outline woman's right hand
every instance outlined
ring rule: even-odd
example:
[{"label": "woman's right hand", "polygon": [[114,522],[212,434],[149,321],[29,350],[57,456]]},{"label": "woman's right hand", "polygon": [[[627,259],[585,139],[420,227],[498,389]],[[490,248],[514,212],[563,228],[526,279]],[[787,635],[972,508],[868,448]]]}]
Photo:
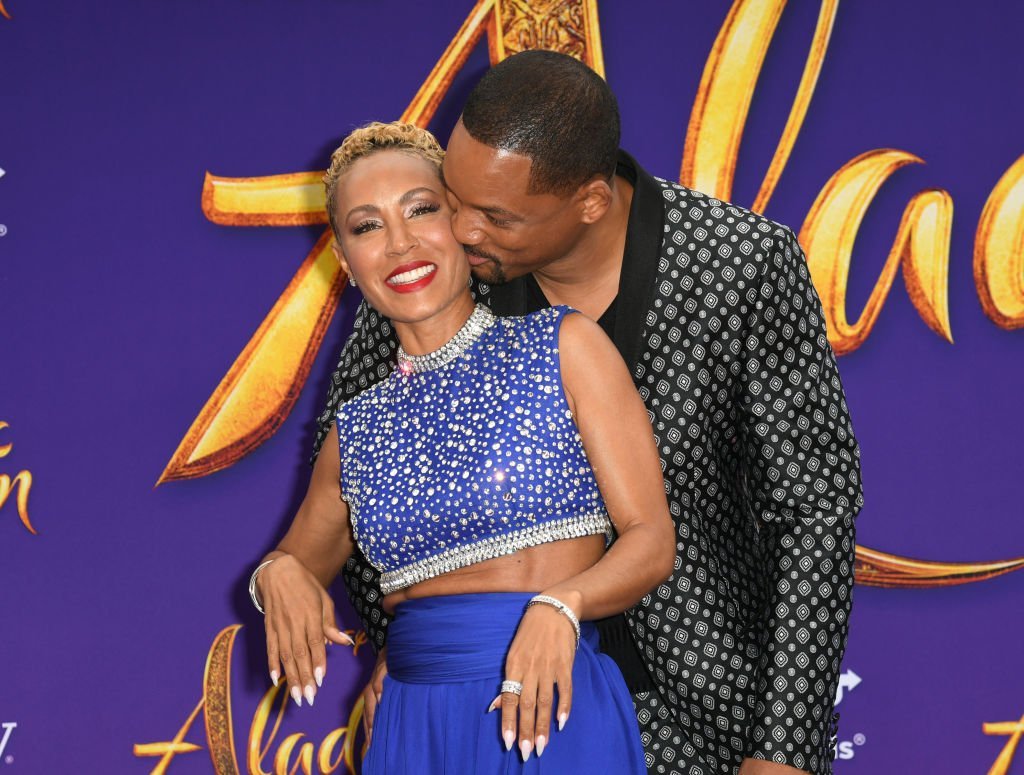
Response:
[{"label": "woman's right hand", "polygon": [[283,668],[292,698],[300,707],[302,696],[311,705],[326,673],[326,644],[354,645],[354,641],[337,627],[333,601],[315,576],[293,555],[282,553],[258,574],[256,585],[265,613],[268,664],[271,680],[277,685]]}]

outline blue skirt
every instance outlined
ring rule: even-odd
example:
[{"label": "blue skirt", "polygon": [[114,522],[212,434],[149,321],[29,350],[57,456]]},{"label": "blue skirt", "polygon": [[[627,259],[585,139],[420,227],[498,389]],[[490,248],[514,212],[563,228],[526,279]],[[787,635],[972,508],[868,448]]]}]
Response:
[{"label": "blue skirt", "polygon": [[573,699],[566,726],[559,732],[553,718],[550,739],[541,757],[534,754],[524,764],[517,745],[507,752],[501,736],[501,711],[486,712],[499,692],[506,655],[531,593],[483,593],[412,600],[400,603],[388,628],[387,651],[388,670],[370,744],[361,769],[364,775],[562,775],[604,773],[620,775],[646,775],[643,750],[632,700],[618,667],[611,658],[598,652],[596,627],[582,622],[582,636],[573,666]]}]

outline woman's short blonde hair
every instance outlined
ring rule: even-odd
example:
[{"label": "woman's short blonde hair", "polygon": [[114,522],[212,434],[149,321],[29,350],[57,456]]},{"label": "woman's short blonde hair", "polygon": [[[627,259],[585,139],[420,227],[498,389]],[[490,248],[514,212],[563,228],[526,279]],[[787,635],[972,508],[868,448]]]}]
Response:
[{"label": "woman's short blonde hair", "polygon": [[373,122],[352,131],[332,154],[330,165],[323,177],[326,193],[326,207],[329,220],[336,239],[340,233],[335,220],[338,182],[357,160],[382,150],[398,150],[410,153],[436,165],[440,174],[440,168],[444,155],[444,151],[434,136],[428,131],[409,123],[393,122],[387,123]]}]

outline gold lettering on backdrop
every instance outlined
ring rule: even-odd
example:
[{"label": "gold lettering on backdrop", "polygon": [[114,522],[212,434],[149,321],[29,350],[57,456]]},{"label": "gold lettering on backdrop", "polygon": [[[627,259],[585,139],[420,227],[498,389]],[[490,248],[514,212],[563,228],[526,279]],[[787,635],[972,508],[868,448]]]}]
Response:
[{"label": "gold lettering on backdrop", "polygon": [[[282,741],[274,755],[272,772],[265,770],[263,763],[269,752],[279,730],[289,699],[283,684],[278,687],[270,687],[259,704],[250,729],[247,751],[247,766],[249,775],[282,775],[300,770],[304,775],[327,774],[336,772],[343,764],[349,773],[355,772],[357,733],[363,710],[363,702],[360,697],[353,706],[347,725],[334,730],[325,737],[318,747],[309,741],[302,742],[305,735],[298,733],[291,734]],[[277,706],[272,727],[268,733],[267,726],[276,701]],[[301,742],[298,755],[289,769],[296,746]]]},{"label": "gold lettering on backdrop", "polygon": [[809,268],[822,301],[831,343],[838,356],[856,350],[871,332],[901,262],[904,267],[904,277],[913,303],[930,328],[951,342],[948,306],[948,258],[953,206],[951,197],[944,191],[925,191],[915,195],[905,209],[895,241],[876,284],[858,320],[853,325],[847,320],[845,302],[853,246],[863,217],[882,184],[899,168],[922,160],[902,151],[880,150],[866,153],[848,162],[828,182],[812,206],[799,235],[800,243],[807,252]]},{"label": "gold lettering on backdrop", "polygon": [[946,563],[913,559],[881,552],[864,546],[856,546],[855,579],[861,585],[892,588],[924,588],[955,585],[986,580],[1024,568],[1024,557],[1009,560],[983,563]]},{"label": "gold lettering on backdrop", "polygon": [[[329,250],[332,235],[326,231],[200,411],[156,483],[200,477],[228,467],[268,439],[287,418],[305,382],[342,293],[346,279]],[[501,57],[516,51],[520,43],[534,41],[563,48],[604,74],[595,0],[549,0],[542,14],[525,3],[506,0],[479,0],[403,114],[402,120],[426,127],[454,78],[485,31],[490,37],[492,54]],[[236,226],[288,226],[327,223],[319,172],[308,172],[256,178],[228,178],[207,174],[202,195],[203,212],[214,223]]]},{"label": "gold lettering on backdrop", "polygon": [[[935,190],[918,193],[907,206],[892,250],[866,309],[854,327],[845,318],[846,283],[853,243],[870,198],[896,168],[921,159],[901,151],[881,150],[869,152],[847,163],[829,180],[800,231],[800,240],[807,253],[811,272],[825,309],[830,340],[839,356],[858,348],[869,335],[902,259],[905,283],[915,307],[931,330],[953,342],[948,312],[948,264],[953,201],[946,191]],[[680,178],[683,184],[724,200],[730,200],[740,144],[754,90],[786,0],[736,0],[709,54],[688,127]],[[766,207],[784,169],[803,122],[821,70],[838,7],[838,0],[824,0],[801,79],[787,122],[752,208],[760,213]]]},{"label": "gold lettering on backdrop", "polygon": [[[732,6],[708,57],[691,114],[685,142],[680,180],[684,185],[723,200],[730,200],[740,145],[754,91],[768,48],[785,5],[785,0],[737,0]],[[753,207],[759,213],[765,208],[785,167],[804,119],[819,76],[838,7],[838,0],[823,0],[810,51],[788,118]]]},{"label": "gold lettering on backdrop", "polygon": [[208,653],[204,671],[203,696],[171,741],[141,744],[137,744],[132,748],[136,757],[153,756],[162,756],[150,775],[164,775],[175,755],[201,750],[200,746],[183,742],[199,712],[203,709],[207,743],[215,775],[238,775],[231,720],[230,681],[230,658],[236,636],[242,625],[235,624],[226,628],[216,636]]},{"label": "gold lettering on backdrop", "polygon": [[[271,771],[263,770],[263,762],[270,753],[282,722],[289,697],[281,686],[268,688],[255,711],[249,730],[246,762],[248,775],[330,775],[343,767],[352,775],[356,772],[356,746],[362,718],[363,704],[360,698],[353,706],[347,724],[328,733],[318,747],[302,733],[293,733],[284,738],[273,753]],[[199,714],[203,711],[206,742],[215,775],[239,775],[232,721],[230,664],[236,636],[242,625],[235,624],[225,628],[215,637],[207,656],[204,673],[202,698],[170,741],[136,744],[132,751],[136,757],[161,757],[150,775],[164,775],[175,756],[202,750],[202,746],[184,741]],[[278,707],[269,733],[267,728],[273,706],[279,698]],[[360,632],[356,643],[365,643],[365,633]]]},{"label": "gold lettering on backdrop", "polygon": [[202,193],[201,204],[204,215],[212,222],[227,226],[285,226],[327,224],[322,174],[316,171],[272,176],[268,178],[225,178],[207,173]]},{"label": "gold lettering on backdrop", "polygon": [[591,2],[556,0],[504,0],[497,4],[497,11],[493,17],[496,28],[493,35],[489,36],[492,60],[496,62],[520,51],[542,49],[560,51],[587,63],[593,69],[604,76],[603,59],[598,24],[596,3]]},{"label": "gold lettering on backdrop", "polygon": [[[31,523],[29,513],[29,498],[33,480],[30,470],[22,470],[12,477],[5,473],[0,475],[0,510],[4,507],[15,489],[17,489],[16,508],[21,522],[26,529],[34,535],[39,535]],[[13,448],[13,443],[0,444],[0,459],[6,458],[11,452]],[[10,425],[6,422],[0,420],[0,431],[7,429]]]},{"label": "gold lettering on backdrop", "polygon": [[986,775],[1007,775],[1009,768],[1013,761],[1015,753],[1024,733],[1024,716],[1021,719],[1015,722],[1009,722],[987,723],[983,724],[983,731],[985,735],[1002,736],[1009,736],[1009,739]]},{"label": "gold lettering on backdrop", "polygon": [[325,232],[207,402],[179,445],[157,483],[200,476],[225,468],[260,445],[280,427],[297,399],[340,298],[345,279],[330,249],[330,234]]},{"label": "gold lettering on backdrop", "polygon": [[996,324],[1005,329],[1015,329],[1024,326],[1024,155],[1010,167],[997,184],[984,208],[979,222],[974,249],[974,279],[984,311]]}]

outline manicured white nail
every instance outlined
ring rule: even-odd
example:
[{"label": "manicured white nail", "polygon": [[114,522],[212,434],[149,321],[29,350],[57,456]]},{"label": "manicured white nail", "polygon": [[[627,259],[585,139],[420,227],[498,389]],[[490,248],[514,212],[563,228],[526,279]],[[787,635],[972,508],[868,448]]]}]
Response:
[{"label": "manicured white nail", "polygon": [[348,645],[354,646],[355,642],[353,638],[344,632],[340,632],[341,636],[347,641]]},{"label": "manicured white nail", "polygon": [[304,690],[304,695],[307,702],[312,707],[314,703],[315,691],[312,685],[307,685]]},{"label": "manicured white nail", "polygon": [[520,744],[520,748],[523,761],[526,762],[530,757],[532,750],[532,743],[528,740],[523,740]]},{"label": "manicured white nail", "polygon": [[318,687],[322,687],[323,680],[324,676],[324,672],[323,668],[318,666],[314,671],[314,676],[316,683]]},{"label": "manicured white nail", "polygon": [[276,670],[270,672],[270,676],[272,680],[274,686],[277,687],[279,682],[279,672]]},{"label": "manicured white nail", "polygon": [[558,728],[560,732],[564,727],[567,721],[568,716],[568,712],[562,712],[558,717]]},{"label": "manicured white nail", "polygon": [[297,706],[301,707],[301,694],[300,690],[297,686],[293,686],[290,691],[291,696],[295,702]]},{"label": "manicured white nail", "polygon": [[487,710],[488,713],[492,712],[497,709],[500,705],[501,699],[500,693],[491,703]]},{"label": "manicured white nail", "polygon": [[506,750],[510,751],[512,748],[515,739],[515,735],[514,731],[510,730],[505,730],[503,733],[503,738],[506,746]]},{"label": "manicured white nail", "polygon": [[542,754],[546,744],[546,736],[541,735],[536,738],[536,754],[539,758]]}]

